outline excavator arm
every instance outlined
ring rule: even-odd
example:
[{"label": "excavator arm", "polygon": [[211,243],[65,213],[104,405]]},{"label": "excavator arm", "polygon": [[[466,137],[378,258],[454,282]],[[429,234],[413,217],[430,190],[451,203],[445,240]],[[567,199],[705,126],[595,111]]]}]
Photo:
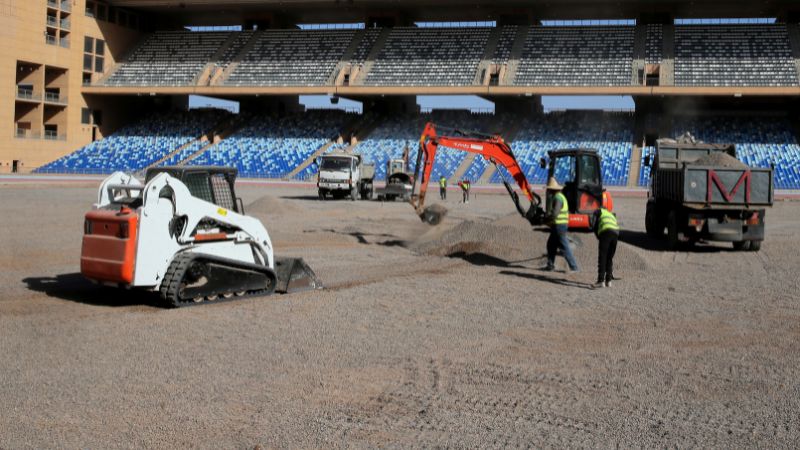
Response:
[{"label": "excavator arm", "polygon": [[[412,188],[411,203],[422,220],[433,225],[438,224],[443,217],[443,213],[429,208],[424,208],[425,196],[439,145],[454,149],[477,154],[496,166],[503,166],[517,184],[520,190],[530,203],[527,209],[521,205],[518,193],[513,189],[507,180],[503,176],[503,183],[513,201],[518,212],[534,226],[543,223],[544,211],[541,207],[541,198],[533,191],[532,187],[528,182],[511,149],[502,137],[439,127],[442,131],[447,131],[450,135],[439,135],[435,124],[428,122],[419,141],[419,148]],[[420,181],[419,195],[415,195],[417,179]]]}]

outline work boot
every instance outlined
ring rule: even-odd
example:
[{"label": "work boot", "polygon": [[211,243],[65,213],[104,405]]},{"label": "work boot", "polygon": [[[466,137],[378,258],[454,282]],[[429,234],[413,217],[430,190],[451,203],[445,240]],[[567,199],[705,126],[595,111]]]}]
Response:
[{"label": "work boot", "polygon": [[569,274],[576,274],[581,272],[580,268],[573,268],[575,269],[569,268],[566,273]]},{"label": "work boot", "polygon": [[611,288],[610,287],[612,286],[612,282],[611,280],[607,280],[606,282],[605,280],[605,287]]},{"label": "work boot", "polygon": [[551,272],[555,270],[555,267],[551,265],[547,265],[539,269],[542,271],[544,271]]},{"label": "work boot", "polygon": [[591,286],[595,289],[599,289],[604,287],[605,285],[605,283],[601,280],[602,281],[598,281]]}]

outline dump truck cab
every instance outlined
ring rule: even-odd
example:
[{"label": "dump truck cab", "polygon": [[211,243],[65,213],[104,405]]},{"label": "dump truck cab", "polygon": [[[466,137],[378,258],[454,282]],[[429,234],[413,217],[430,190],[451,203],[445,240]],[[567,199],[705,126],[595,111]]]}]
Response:
[{"label": "dump truck cab", "polygon": [[[563,187],[563,193],[569,205],[570,219],[569,228],[584,229],[590,228],[589,220],[593,213],[602,205],[611,211],[613,207],[613,202],[610,195],[605,191],[602,181],[601,160],[596,150],[585,148],[579,149],[561,149],[548,152],[548,159],[542,158],[539,167],[547,169],[547,178],[554,177]],[[547,192],[546,203],[547,213],[550,214],[551,198],[552,194]]]}]

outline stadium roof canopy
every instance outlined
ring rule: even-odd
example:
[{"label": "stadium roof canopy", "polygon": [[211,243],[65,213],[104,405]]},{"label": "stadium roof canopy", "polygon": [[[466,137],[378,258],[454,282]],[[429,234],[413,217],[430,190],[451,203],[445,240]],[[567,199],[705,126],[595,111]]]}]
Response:
[{"label": "stadium roof canopy", "polygon": [[495,20],[505,16],[522,15],[539,19],[611,19],[634,18],[654,15],[668,17],[698,18],[751,17],[786,17],[800,14],[800,1],[793,0],[595,0],[109,0],[113,5],[155,12],[203,22],[233,20],[256,13],[272,13],[283,14],[299,22],[359,21],[365,17],[390,13],[399,13],[410,20]]}]

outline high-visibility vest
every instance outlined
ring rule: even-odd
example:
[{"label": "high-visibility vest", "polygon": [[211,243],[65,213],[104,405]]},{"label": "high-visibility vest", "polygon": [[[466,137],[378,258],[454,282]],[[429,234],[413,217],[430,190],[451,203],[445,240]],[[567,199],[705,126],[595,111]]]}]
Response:
[{"label": "high-visibility vest", "polygon": [[619,226],[615,215],[604,208],[600,208],[600,215],[598,229],[598,236],[606,231],[619,231]]},{"label": "high-visibility vest", "polygon": [[553,200],[558,199],[561,203],[561,210],[557,215],[555,219],[555,225],[567,225],[569,222],[569,208],[567,200],[565,196],[560,192],[554,193]]},{"label": "high-visibility vest", "polygon": [[447,179],[443,177],[441,179],[440,177],[439,183],[441,188],[445,188],[447,183]]}]

